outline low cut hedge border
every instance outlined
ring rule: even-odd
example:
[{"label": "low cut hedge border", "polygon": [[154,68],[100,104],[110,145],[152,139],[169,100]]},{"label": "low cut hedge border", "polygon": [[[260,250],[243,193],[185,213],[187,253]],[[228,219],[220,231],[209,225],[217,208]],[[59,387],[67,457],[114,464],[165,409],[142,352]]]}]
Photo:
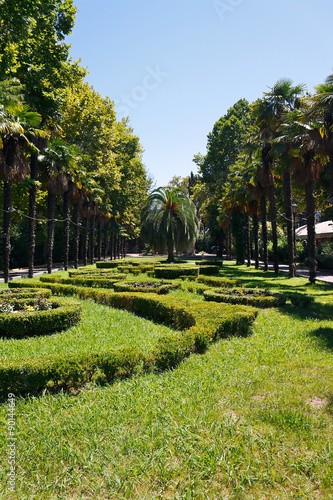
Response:
[{"label": "low cut hedge border", "polygon": [[156,278],[163,279],[177,279],[181,276],[198,276],[199,272],[199,268],[194,266],[188,267],[190,266],[172,265],[165,265],[163,266],[159,266],[155,267],[154,272]]},{"label": "low cut hedge border", "polygon": [[247,288],[237,288],[225,289],[217,288],[203,291],[203,294],[206,301],[224,302],[225,303],[247,305],[261,308],[276,307],[284,305],[286,301],[286,296],[280,293],[271,291]]},{"label": "low cut hedge border", "polygon": [[206,285],[214,287],[222,287],[224,288],[235,287],[241,284],[240,280],[233,280],[228,278],[211,276],[207,276],[199,275],[196,280],[196,282],[205,284]]},{"label": "low cut hedge border", "polygon": [[40,289],[32,288],[20,289],[22,288],[15,288],[11,289],[1,289],[0,294],[0,301],[5,300],[19,299],[24,298],[24,299],[31,298],[50,298],[52,293],[50,289],[44,288]]},{"label": "low cut hedge border", "polygon": [[[72,326],[76,325],[81,319],[81,315],[82,307],[80,303],[63,298],[49,299],[52,305],[52,309],[41,311],[20,311],[8,313],[0,313],[0,336],[7,338],[21,338],[36,335],[46,335],[68,329]],[[25,300],[28,305],[32,305],[34,299],[20,299],[13,304],[16,306],[19,301],[22,306]]]},{"label": "low cut hedge border", "polygon": [[[168,294],[171,289],[179,288],[179,284],[175,283],[159,283],[153,280],[147,280],[143,282],[139,281],[122,281],[114,284],[114,291],[117,292],[147,293],[155,293],[160,295],[164,294]],[[152,289],[151,285],[158,285],[153,288]]]},{"label": "low cut hedge border", "polygon": [[200,265],[199,268],[199,274],[201,275],[205,275],[209,276],[218,274],[220,269],[221,268],[217,265]]},{"label": "low cut hedge border", "polygon": [[[9,391],[20,393],[37,393],[46,388],[62,388],[79,387],[89,382],[108,383],[117,378],[128,377],[135,373],[142,373],[154,370],[160,371],[173,368],[192,353],[203,352],[211,342],[234,335],[248,335],[258,310],[254,308],[225,304],[224,306],[213,302],[209,303],[198,300],[188,300],[154,294],[116,293],[111,291],[49,283],[48,287],[55,293],[74,295],[83,299],[92,299],[98,303],[126,310],[159,323],[164,323],[179,330],[161,337],[150,353],[144,355],[139,349],[126,349],[79,357],[61,356],[28,360],[23,363],[7,362],[0,363],[0,392],[5,395]],[[19,286],[31,286],[31,283],[20,281]],[[34,281],[33,286],[44,285]]]},{"label": "low cut hedge border", "polygon": [[113,274],[109,277],[85,277],[87,276],[79,277],[69,277],[41,276],[40,281],[44,283],[56,283],[72,285],[77,286],[83,286],[99,288],[113,288],[114,283],[122,279],[125,279],[127,275],[123,273],[119,273],[117,274]]}]

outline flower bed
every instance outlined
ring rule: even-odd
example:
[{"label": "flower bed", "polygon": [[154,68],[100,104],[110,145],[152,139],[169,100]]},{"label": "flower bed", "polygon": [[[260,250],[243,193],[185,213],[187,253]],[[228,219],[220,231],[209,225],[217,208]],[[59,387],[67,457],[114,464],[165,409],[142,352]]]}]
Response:
[{"label": "flower bed", "polygon": [[0,313],[0,335],[4,337],[23,338],[21,337],[36,335],[45,335],[66,329],[76,324],[80,321],[81,313],[81,305],[77,302],[70,301],[64,298],[48,299],[39,297],[35,298],[22,298],[7,302],[7,310]]},{"label": "flower bed", "polygon": [[210,290],[205,290],[203,293],[205,300],[209,301],[222,302],[236,304],[248,305],[262,308],[271,307],[277,307],[286,303],[286,295],[268,290],[262,290],[255,288],[239,288],[218,288]]}]

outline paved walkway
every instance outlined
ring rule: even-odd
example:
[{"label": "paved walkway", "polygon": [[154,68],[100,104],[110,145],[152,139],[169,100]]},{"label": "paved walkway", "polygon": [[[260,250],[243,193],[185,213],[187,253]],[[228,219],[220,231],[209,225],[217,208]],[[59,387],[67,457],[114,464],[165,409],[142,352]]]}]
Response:
[{"label": "paved walkway", "polygon": [[[333,270],[323,270],[319,269],[317,272],[317,280],[325,283],[333,284]],[[10,280],[22,279],[28,277],[28,268],[23,268],[21,269],[14,269],[10,271]],[[296,266],[296,274],[297,276],[309,278],[309,269],[304,266]],[[48,272],[46,266],[36,266],[34,269],[34,276],[37,277]],[[286,273],[290,272],[287,264],[279,264],[279,268],[280,272]],[[59,263],[54,265],[53,272],[63,270],[63,264]],[[139,254],[128,254],[127,257],[139,257]],[[269,271],[273,270],[273,263],[269,261]],[[0,282],[4,282],[3,275],[1,272],[0,277]],[[73,263],[69,263],[69,268],[74,268]],[[260,268],[263,268],[263,262],[259,262]],[[254,260],[250,262],[254,265]],[[79,265],[80,266],[84,265],[81,262]]]}]

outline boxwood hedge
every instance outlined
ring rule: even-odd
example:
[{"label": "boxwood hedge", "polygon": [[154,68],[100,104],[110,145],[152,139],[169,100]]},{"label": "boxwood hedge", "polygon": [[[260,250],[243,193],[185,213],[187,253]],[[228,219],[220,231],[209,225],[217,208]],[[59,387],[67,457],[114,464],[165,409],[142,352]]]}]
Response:
[{"label": "boxwood hedge", "polygon": [[205,300],[209,301],[222,302],[226,303],[248,305],[262,308],[271,307],[277,307],[286,303],[286,296],[280,293],[267,290],[263,290],[250,288],[215,288],[217,289],[205,290],[203,293]]},{"label": "boxwood hedge", "polygon": [[[192,353],[204,351],[208,344],[219,338],[235,335],[246,335],[251,331],[251,327],[258,310],[254,308],[226,304],[222,306],[213,302],[208,303],[198,300],[187,300],[176,297],[159,295],[152,293],[143,294],[131,293],[115,293],[111,291],[65,285],[57,283],[48,283],[48,288],[52,289],[53,293],[73,294],[83,299],[90,298],[99,303],[109,306],[127,310],[135,314],[160,323],[164,323],[179,330],[161,337],[151,352],[145,355],[138,349],[105,352],[98,355],[89,355],[76,358],[64,356],[31,360],[24,363],[6,362],[0,364],[0,391],[5,393],[9,390],[19,392],[35,392],[48,387],[77,387],[89,381],[104,382],[112,381],[114,378],[128,376],[134,373],[173,368],[187,356]],[[18,286],[43,286],[43,283],[21,281]]]},{"label": "boxwood hedge", "polygon": [[206,285],[214,287],[234,287],[239,285],[241,281],[222,277],[208,276],[199,275],[197,279],[196,278],[196,282],[205,284]]},{"label": "boxwood hedge", "polygon": [[[0,313],[0,335],[4,337],[23,338],[21,337],[36,335],[47,335],[55,332],[64,330],[80,322],[82,306],[77,302],[63,298],[53,298],[48,300],[52,303],[52,309],[39,311],[31,311],[19,310],[16,312]],[[34,299],[19,299],[13,303],[16,310],[23,307],[24,304],[29,305],[34,305]]]},{"label": "boxwood hedge", "polygon": [[54,283],[67,284],[77,286],[84,286],[100,288],[113,288],[114,283],[122,279],[126,278],[126,274],[118,273],[119,274],[114,274],[109,277],[101,276],[91,277],[82,276],[84,277],[67,277],[69,278],[50,276],[41,276],[40,281],[44,283]]},{"label": "boxwood hedge", "polygon": [[159,266],[155,267],[154,272],[156,278],[163,279],[176,279],[182,276],[198,276],[199,272],[199,268],[194,266],[170,265],[165,265],[163,266]]},{"label": "boxwood hedge", "polygon": [[122,281],[114,284],[114,288],[115,292],[125,292],[148,293],[167,294],[171,289],[175,289],[179,287],[179,284],[176,283],[160,282],[153,280],[145,281]]}]

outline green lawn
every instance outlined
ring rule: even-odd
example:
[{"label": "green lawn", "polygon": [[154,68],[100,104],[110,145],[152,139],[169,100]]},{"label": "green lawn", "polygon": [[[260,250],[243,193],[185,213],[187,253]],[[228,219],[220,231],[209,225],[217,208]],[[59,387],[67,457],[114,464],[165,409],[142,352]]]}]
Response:
[{"label": "green lawn", "polygon": [[[7,403],[0,406],[0,431],[1,441],[0,498],[16,498],[21,500],[68,499],[199,499],[290,500],[332,499],[333,492],[333,288],[322,284],[309,286],[306,279],[280,277],[226,263],[221,275],[242,279],[246,285],[307,292],[316,295],[315,305],[309,310],[288,306],[260,311],[251,336],[218,341],[202,355],[192,355],[172,371],[135,377],[103,387],[90,385],[76,395],[64,393],[17,400],[16,412],[17,424],[17,493],[8,493],[6,483]],[[55,349],[99,349],[105,341],[112,345],[130,345],[134,338],[144,350],[155,342],[163,328],[129,314],[93,304],[86,302],[83,324],[68,332],[50,337],[44,347],[36,337],[18,349],[5,348],[9,356],[20,356],[41,354],[53,344]],[[188,292],[178,291],[171,293],[185,296]],[[112,328],[99,329],[104,322]]]}]

